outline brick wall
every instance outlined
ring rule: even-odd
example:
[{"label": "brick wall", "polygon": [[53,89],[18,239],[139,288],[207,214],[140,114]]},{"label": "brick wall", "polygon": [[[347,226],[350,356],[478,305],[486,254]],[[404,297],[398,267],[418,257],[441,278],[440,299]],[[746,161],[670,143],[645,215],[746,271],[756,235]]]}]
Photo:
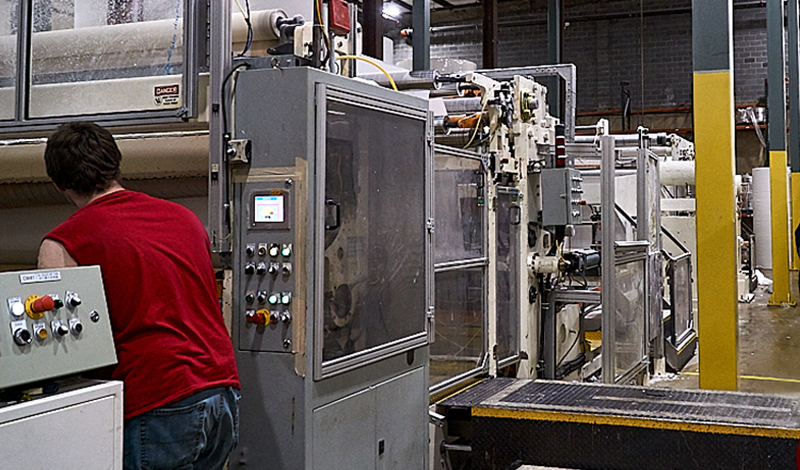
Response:
[{"label": "brick wall", "polygon": [[[692,30],[691,13],[666,11],[691,8],[691,1],[643,0],[613,0],[565,8],[565,14],[568,24],[564,34],[564,62],[576,63],[578,76],[578,112],[620,109],[620,82],[629,82],[633,110],[677,107],[690,105],[692,100]],[[766,76],[766,8],[734,10],[735,94],[737,104],[754,102],[764,95],[764,80]],[[546,11],[542,6],[521,11],[518,5],[509,13],[508,3],[500,3],[498,63],[500,67],[547,64],[547,38]],[[431,39],[431,57],[448,57],[472,60],[482,65],[481,20],[462,20],[455,23],[435,23],[443,28],[433,31]],[[412,49],[402,41],[396,41],[395,60],[411,58]],[[639,17],[640,7],[645,11],[662,11],[660,15]]]}]

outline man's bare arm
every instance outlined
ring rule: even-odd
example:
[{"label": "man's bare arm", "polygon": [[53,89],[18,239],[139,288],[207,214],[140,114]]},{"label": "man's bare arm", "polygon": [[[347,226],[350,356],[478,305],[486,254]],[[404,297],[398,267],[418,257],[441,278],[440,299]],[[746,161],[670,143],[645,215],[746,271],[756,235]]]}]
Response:
[{"label": "man's bare arm", "polygon": [[41,244],[38,256],[38,268],[43,269],[69,267],[78,266],[78,263],[74,260],[61,243],[50,239],[44,239]]}]

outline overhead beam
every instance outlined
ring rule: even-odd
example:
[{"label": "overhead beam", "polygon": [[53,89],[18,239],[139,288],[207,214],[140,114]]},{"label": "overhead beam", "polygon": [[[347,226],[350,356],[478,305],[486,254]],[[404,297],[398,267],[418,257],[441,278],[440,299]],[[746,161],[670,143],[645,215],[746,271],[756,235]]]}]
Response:
[{"label": "overhead beam", "polygon": [[696,155],[696,211],[698,298],[699,378],[701,389],[734,390],[738,389],[738,370],[737,351],[738,329],[737,250],[734,178],[735,168],[733,73],[733,0],[692,0],[693,58],[694,135]]},{"label": "overhead beam", "polygon": [[767,305],[778,306],[785,304],[793,306],[795,302],[790,292],[789,272],[788,201],[786,134],[785,48],[784,37],[784,0],[767,0],[767,46],[768,68],[768,132],[770,167],[770,198],[773,292]]}]

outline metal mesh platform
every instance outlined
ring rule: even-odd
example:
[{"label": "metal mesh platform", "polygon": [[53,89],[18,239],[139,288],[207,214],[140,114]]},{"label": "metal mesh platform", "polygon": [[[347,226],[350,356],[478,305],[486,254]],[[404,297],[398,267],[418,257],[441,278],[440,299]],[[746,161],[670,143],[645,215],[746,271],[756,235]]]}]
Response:
[{"label": "metal mesh platform", "polygon": [[537,381],[506,379],[496,379],[484,382],[448,400],[444,406],[455,406],[503,408],[514,410],[533,410],[555,412],[610,415],[635,418],[735,425],[800,429],[797,401],[777,396],[700,390],[681,390],[580,383]]}]

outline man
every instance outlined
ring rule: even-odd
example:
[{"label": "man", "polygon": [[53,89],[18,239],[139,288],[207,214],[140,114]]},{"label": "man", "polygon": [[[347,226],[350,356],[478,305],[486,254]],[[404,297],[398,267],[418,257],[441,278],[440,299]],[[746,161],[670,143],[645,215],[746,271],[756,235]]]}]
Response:
[{"label": "man", "polygon": [[174,469],[221,469],[238,440],[238,418],[239,382],[232,345],[220,311],[208,240],[204,227],[194,214],[182,206],[125,189],[120,184],[120,153],[111,133],[96,124],[85,122],[62,124],[48,140],[45,152],[47,173],[57,187],[78,209],[72,216],[45,236],[39,251],[39,268],[51,268],[100,264],[119,361],[109,378],[125,381],[124,469],[132,470],[143,468]]}]

